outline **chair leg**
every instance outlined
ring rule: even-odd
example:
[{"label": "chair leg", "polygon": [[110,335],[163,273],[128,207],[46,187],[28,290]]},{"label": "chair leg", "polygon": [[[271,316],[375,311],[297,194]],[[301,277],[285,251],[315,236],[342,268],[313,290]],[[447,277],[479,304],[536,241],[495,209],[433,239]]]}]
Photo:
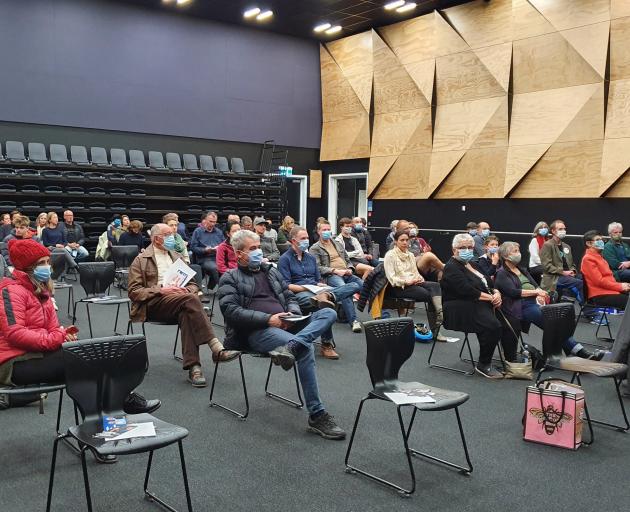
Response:
[{"label": "chair leg", "polygon": [[88,512],[92,512],[92,504],[88,473],[87,468],[86,457],[85,453],[88,448],[87,446],[82,446],[80,452],[84,482],[86,498],[87,508]]},{"label": "chair leg", "polygon": [[[613,377],[616,392],[625,426],[606,422],[601,420],[591,419],[588,414],[585,400],[585,410],[589,424],[596,424],[613,428],[619,432],[626,432],[630,429],[630,425],[621,393],[620,387],[622,381],[617,377]],[[574,377],[578,385],[582,386],[581,380],[579,372],[575,372]]]},{"label": "chair leg", "polygon": [[182,443],[181,439],[178,443],[181,465],[182,469],[182,473],[186,496],[187,502],[188,511],[192,512],[193,510],[190,493],[188,480],[185,462],[185,458]]},{"label": "chair leg", "polygon": [[182,361],[183,361],[183,358],[177,355],[176,354],[176,349],[177,349],[180,332],[180,328],[178,323],[173,349],[173,353],[172,354],[175,360]]},{"label": "chair leg", "polygon": [[465,347],[466,347],[470,356],[471,370],[469,371],[464,370],[452,367],[432,363],[432,358],[437,344],[440,343],[435,338],[429,355],[428,361],[429,367],[434,368],[438,368],[447,370],[466,375],[473,375],[475,372],[475,367],[474,360],[471,347],[470,345],[468,333],[465,333],[465,335],[461,349],[459,355],[461,361],[467,361],[461,357]]},{"label": "chair leg", "polygon": [[[603,311],[599,319],[596,331],[596,339],[610,342],[614,342],[614,338],[613,338],[608,317],[606,312],[606,308],[603,308]],[[608,337],[599,338],[598,334],[604,320],[606,323],[606,327],[608,331]]]},{"label": "chair leg", "polygon": [[120,308],[120,304],[117,305],[116,313],[114,331],[115,335],[118,335],[117,330],[117,325],[119,316]]},{"label": "chair leg", "polygon": [[264,390],[266,395],[270,397],[284,402],[294,406],[299,409],[303,408],[304,404],[301,394],[298,377],[298,373],[295,364],[293,368],[294,373],[297,392],[299,402],[290,399],[272,392],[268,391],[269,384],[271,372],[273,367],[273,363],[270,359],[270,362],[265,384]]},{"label": "chair leg", "polygon": [[52,456],[49,482],[47,499],[46,512],[50,512],[54,482],[55,471],[56,467],[56,461],[58,445],[59,441],[66,438],[68,434],[59,434],[55,439],[53,445],[53,452]]},{"label": "chair leg", "polygon": [[93,338],[93,334],[92,330],[91,319],[90,313],[89,304],[90,303],[86,302],[86,308],[88,321],[90,336],[90,338]]},{"label": "chair leg", "polygon": [[[148,486],[154,451],[150,451],[149,454],[145,476],[144,483],[144,491],[145,499],[157,503],[166,509],[172,512],[177,512],[177,510],[154,494],[153,492],[149,491]],[[178,443],[181,464],[187,504],[188,511],[191,512],[193,511],[185,462],[182,443],[181,439]]]},{"label": "chair leg", "polygon": [[246,419],[249,413],[249,403],[247,390],[242,359],[243,354],[239,354],[238,358],[243,389],[246,408],[244,413],[239,412],[226,406],[213,401],[213,398],[215,387],[218,370],[220,363],[216,361],[211,387],[209,401],[210,407],[217,407],[226,411],[242,420]]}]

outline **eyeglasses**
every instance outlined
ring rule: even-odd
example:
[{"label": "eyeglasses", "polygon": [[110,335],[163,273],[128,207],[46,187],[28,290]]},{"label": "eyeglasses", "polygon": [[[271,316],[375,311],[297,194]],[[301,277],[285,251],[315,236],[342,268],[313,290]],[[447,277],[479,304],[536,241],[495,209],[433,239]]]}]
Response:
[{"label": "eyeglasses", "polygon": [[456,247],[456,249],[470,249],[470,250],[474,249],[474,246],[458,246],[460,247]]}]

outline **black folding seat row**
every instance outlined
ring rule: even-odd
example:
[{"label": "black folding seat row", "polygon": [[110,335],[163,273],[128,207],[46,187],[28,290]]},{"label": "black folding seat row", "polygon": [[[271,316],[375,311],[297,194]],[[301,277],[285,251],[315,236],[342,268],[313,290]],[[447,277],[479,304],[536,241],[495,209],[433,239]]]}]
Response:
[{"label": "black folding seat row", "polygon": [[109,190],[109,194],[113,196],[124,196],[126,195],[126,191],[124,189],[120,189],[114,188]]},{"label": "black folding seat row", "polygon": [[134,196],[146,196],[146,192],[142,189],[133,189],[129,191],[129,195]]},{"label": "black folding seat row", "polygon": [[84,203],[80,202],[71,202],[67,204],[68,209],[73,210],[83,210],[86,208],[85,207]]},{"label": "black folding seat row", "polygon": [[82,195],[85,193],[85,189],[81,187],[69,187],[66,189],[66,193],[76,195]]},{"label": "black folding seat row", "polygon": [[0,193],[14,193],[17,191],[17,187],[15,185],[9,184],[0,184]]},{"label": "black folding seat row", "polygon": [[146,205],[143,203],[131,203],[133,204],[129,205],[129,209],[132,211],[142,211],[146,210]]},{"label": "black folding seat row", "polygon": [[91,195],[104,195],[106,194],[106,190],[104,188],[100,187],[93,187],[88,189],[88,194]]},{"label": "black folding seat row", "polygon": [[46,186],[44,190],[45,193],[57,193],[55,194],[62,193],[63,191],[63,189],[61,187],[57,186]]},{"label": "black folding seat row", "polygon": [[64,172],[63,173],[63,177],[66,179],[70,180],[85,179],[85,175],[83,172],[77,171],[66,171]]}]

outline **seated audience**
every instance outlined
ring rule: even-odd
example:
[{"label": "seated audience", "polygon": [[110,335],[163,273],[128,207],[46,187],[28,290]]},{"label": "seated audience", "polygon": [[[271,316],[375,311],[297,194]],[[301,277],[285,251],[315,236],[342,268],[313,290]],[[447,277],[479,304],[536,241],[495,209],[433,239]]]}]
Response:
[{"label": "seated audience", "polygon": [[226,224],[231,222],[234,223],[240,224],[240,216],[237,214],[228,214],[226,222]]},{"label": "seated audience", "polygon": [[129,269],[128,284],[128,295],[132,302],[130,319],[135,322],[153,321],[168,322],[179,325],[181,332],[183,363],[183,369],[188,371],[188,379],[194,387],[205,387],[207,383],[202,371],[199,350],[200,345],[208,345],[212,353],[213,361],[229,361],[237,357],[239,353],[232,351],[225,351],[223,346],[215,334],[198,296],[199,289],[194,278],[184,287],[163,286],[165,274],[174,261],[181,258],[180,254],[168,248],[174,245],[173,229],[162,223],[153,226],[151,230],[151,243],[144,252],[135,258]]},{"label": "seated audience", "polygon": [[367,260],[373,265],[377,264],[377,261],[373,261],[373,242],[370,234],[367,228],[367,221],[360,217],[355,217],[352,219],[353,227],[353,235],[359,242]]},{"label": "seated audience", "polygon": [[222,275],[228,271],[237,267],[237,258],[234,250],[231,244],[231,237],[237,232],[241,230],[241,228],[238,222],[228,221],[228,222],[224,231],[225,240],[217,247],[216,262],[219,275]]},{"label": "seated audience", "polygon": [[602,255],[607,262],[616,280],[620,282],[630,282],[630,245],[622,241],[623,233],[623,227],[621,223],[613,222],[608,225],[609,241],[605,243],[604,249]]},{"label": "seated audience", "polygon": [[47,225],[42,232],[41,241],[43,245],[51,250],[55,248],[64,249],[68,244],[65,230],[63,225],[59,223],[57,214],[54,212],[49,212],[47,218]]},{"label": "seated audience", "polygon": [[466,232],[472,236],[473,238],[477,235],[478,229],[478,224],[472,221],[467,223],[466,228]]},{"label": "seated audience", "polygon": [[64,213],[64,223],[62,227],[65,228],[67,241],[66,250],[70,253],[74,260],[78,262],[86,259],[89,255],[88,250],[84,247],[85,243],[85,238],[84,231],[81,225],[77,224],[74,220],[74,213],[70,210],[66,210]]},{"label": "seated audience", "polygon": [[44,212],[42,212],[37,216],[36,223],[36,233],[37,237],[41,240],[42,233],[44,228],[47,226],[48,222],[48,214]]},{"label": "seated audience", "polygon": [[489,279],[494,279],[499,263],[499,240],[495,235],[490,235],[484,239],[484,254],[478,258],[478,265],[481,272]]},{"label": "seated audience", "polygon": [[204,273],[209,276],[208,289],[212,289],[218,284],[219,278],[216,261],[216,250],[220,243],[224,241],[224,236],[220,229],[216,226],[218,218],[216,212],[210,211],[204,214],[202,218],[201,226],[196,228],[192,235],[191,244],[191,248],[196,257],[197,263],[201,266]]},{"label": "seated audience", "polygon": [[[362,280],[354,274],[354,267],[347,255],[343,245],[333,240],[330,224],[326,221],[322,221],[319,225],[318,241],[310,247],[309,252],[315,257],[320,275],[328,285],[335,288],[348,284],[354,286],[354,293],[359,293],[363,284]],[[342,307],[347,321],[350,325],[353,332],[357,333],[361,332],[361,325],[357,318],[353,298],[349,297],[339,301]]]},{"label": "seated audience", "polygon": [[137,220],[132,220],[129,225],[128,229],[120,235],[118,245],[123,246],[129,246],[134,245],[138,247],[139,253],[144,251],[145,240],[142,232],[143,228],[143,223]]},{"label": "seated audience", "polygon": [[8,212],[1,215],[0,228],[0,240],[2,240],[9,235],[13,227],[12,222],[11,216]]},{"label": "seated audience", "polygon": [[122,230],[125,231],[128,229],[130,223],[130,219],[128,215],[124,214],[121,216],[122,226]]},{"label": "seated audience", "polygon": [[495,308],[501,308],[502,298],[500,293],[492,288],[484,274],[480,272],[474,261],[474,250],[475,242],[469,234],[458,234],[453,239],[452,243],[453,255],[445,265],[441,282],[444,317],[444,326],[448,329],[471,333],[476,333],[480,346],[479,359],[475,370],[485,377],[492,379],[503,379],[503,374],[492,365],[492,359],[496,346],[502,338],[502,325],[495,315]]},{"label": "seated audience", "polygon": [[319,241],[319,229],[320,223],[327,223],[329,224],[328,220],[324,217],[319,216],[316,220],[316,223],[315,228],[312,232],[311,235],[311,239],[314,243],[318,241]]},{"label": "seated audience", "polygon": [[259,235],[260,239],[261,248],[263,252],[263,256],[270,262],[277,262],[280,257],[280,253],[274,238],[269,236],[267,229],[268,223],[264,217],[256,217],[254,220],[255,233]]},{"label": "seated audience", "polygon": [[[40,242],[39,238],[33,234],[34,232],[30,230],[30,220],[28,217],[21,215],[14,215],[13,222],[14,228],[8,236],[3,241],[7,244],[12,239],[16,239],[20,240],[25,239],[31,239],[37,242]],[[8,248],[5,244],[2,250],[2,254],[8,265],[12,265],[9,255]]]},{"label": "seated audience", "polygon": [[475,257],[480,258],[484,253],[484,242],[487,237],[491,234],[490,226],[486,221],[482,221],[477,224],[477,234],[473,236],[474,242],[475,242],[474,253]]},{"label": "seated audience", "polygon": [[178,231],[179,227],[179,224],[177,215],[173,213],[170,213],[163,216],[162,222],[168,225],[173,231],[174,236],[175,240],[175,245],[173,250],[181,255],[186,263],[190,263],[190,257],[187,248],[188,244],[180,234]]},{"label": "seated audience", "polygon": [[[504,324],[503,340],[512,338],[522,330],[528,332],[529,324],[534,324],[542,330],[544,326],[541,308],[549,301],[549,295],[539,287],[529,272],[520,265],[522,257],[519,244],[515,242],[504,242],[499,249],[501,264],[496,273],[495,286],[502,296],[501,310],[512,327],[513,332]],[[605,351],[597,351],[593,353],[587,350],[572,337],[563,341],[562,348],[567,355],[574,355],[582,358],[599,360],[605,355]],[[508,347],[511,351],[511,344],[502,343],[507,361],[514,361],[515,352],[508,353]]]},{"label": "seated audience", "polygon": [[598,306],[615,308],[621,310],[625,309],[630,289],[630,283],[624,282],[621,283],[616,281],[607,261],[603,258],[602,253],[605,249],[605,245],[601,234],[594,230],[584,233],[584,242],[586,250],[581,263],[581,270],[586,286],[587,295],[589,300]]},{"label": "seated audience", "polygon": [[123,232],[122,217],[118,214],[114,214],[110,223],[107,228],[107,238],[109,247],[117,245],[120,237]]},{"label": "seated audience", "polygon": [[247,216],[243,216],[241,220],[241,229],[245,230],[254,231],[253,221],[251,217]]},{"label": "seated audience", "polygon": [[[384,263],[385,273],[390,286],[385,292],[387,297],[412,299],[416,302],[426,302],[428,306],[427,313],[429,325],[436,340],[443,319],[441,289],[439,283],[426,281],[419,273],[414,255],[408,250],[409,236],[406,231],[400,230],[394,236],[395,246],[385,254]],[[445,337],[438,341],[445,341]]]},{"label": "seated audience", "polygon": [[334,239],[339,243],[343,245],[347,254],[355,268],[357,275],[365,279],[373,267],[369,263],[369,261],[363,251],[359,242],[352,234],[352,219],[345,217],[340,219],[339,224],[339,228],[340,234]]},{"label": "seated audience", "polygon": [[273,228],[271,220],[267,219],[265,228],[266,232],[264,237],[269,238],[273,239],[277,244],[278,232]]},{"label": "seated audience", "polygon": [[[418,236],[419,233],[416,225],[404,219],[397,220],[398,231],[406,232],[409,238],[408,249],[414,256],[416,260],[416,264],[420,272],[425,278],[433,274],[437,280],[441,279],[444,264],[431,250],[431,248],[427,242]],[[392,242],[388,247],[389,251],[396,246],[395,236],[392,236]]]},{"label": "seated audience", "polygon": [[535,226],[532,239],[529,245],[529,272],[536,282],[536,283],[540,284],[544,269],[541,262],[540,255],[540,250],[547,239],[549,232],[549,227],[546,222],[540,221]]},{"label": "seated audience", "polygon": [[295,222],[293,218],[287,215],[284,218],[280,227],[278,231],[278,236],[277,243],[279,244],[288,242],[290,239],[290,233],[295,224]]},{"label": "seated audience", "polygon": [[395,245],[394,236],[397,231],[397,227],[400,220],[396,219],[391,221],[390,226],[390,234],[389,232],[386,238],[385,244],[386,250],[390,250]]},{"label": "seated audience", "polygon": [[313,312],[309,318],[300,322],[289,322],[283,319],[287,315],[302,315],[297,300],[284,283],[281,273],[271,265],[264,263],[259,236],[251,231],[241,230],[232,237],[232,243],[238,259],[238,267],[222,276],[219,289],[220,307],[225,320],[226,346],[237,348],[244,348],[270,354],[273,362],[289,371],[297,361],[299,375],[309,415],[308,430],[328,439],[345,439],[345,433],[335,422],[322,403],[319,395],[314,354],[313,342],[329,330],[336,320],[336,314],[333,309],[325,308]]}]

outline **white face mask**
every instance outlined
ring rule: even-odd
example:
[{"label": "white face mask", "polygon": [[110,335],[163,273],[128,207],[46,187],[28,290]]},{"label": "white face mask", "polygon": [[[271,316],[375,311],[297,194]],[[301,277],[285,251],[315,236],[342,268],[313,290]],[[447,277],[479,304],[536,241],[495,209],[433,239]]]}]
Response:
[{"label": "white face mask", "polygon": [[557,233],[557,237],[561,239],[563,239],[566,235],[566,230],[558,230]]}]

